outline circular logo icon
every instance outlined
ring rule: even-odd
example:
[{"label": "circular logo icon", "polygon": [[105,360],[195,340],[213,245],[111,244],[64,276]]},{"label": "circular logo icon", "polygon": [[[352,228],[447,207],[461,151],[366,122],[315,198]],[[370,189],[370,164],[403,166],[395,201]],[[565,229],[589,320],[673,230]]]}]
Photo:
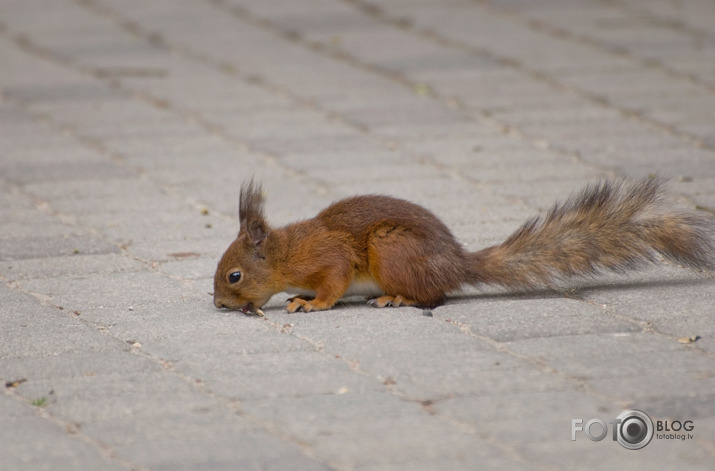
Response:
[{"label": "circular logo icon", "polygon": [[637,450],[645,447],[651,441],[654,431],[653,423],[649,416],[640,410],[625,410],[616,418],[620,420],[616,426],[616,431],[617,441],[624,447],[631,450]]}]

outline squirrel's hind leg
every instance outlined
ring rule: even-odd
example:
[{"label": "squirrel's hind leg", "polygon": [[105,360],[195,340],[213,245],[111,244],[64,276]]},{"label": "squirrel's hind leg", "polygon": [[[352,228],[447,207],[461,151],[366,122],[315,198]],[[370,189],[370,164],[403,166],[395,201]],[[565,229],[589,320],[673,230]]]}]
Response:
[{"label": "squirrel's hind leg", "polygon": [[433,307],[443,304],[447,292],[453,291],[459,288],[461,280],[454,272],[454,267],[463,263],[459,253],[459,248],[446,243],[430,244],[418,233],[399,227],[382,228],[373,232],[368,241],[368,271],[380,289],[386,295],[375,298],[370,304],[378,307],[393,306],[408,306]]},{"label": "squirrel's hind leg", "polygon": [[415,306],[419,304],[419,302],[413,300],[407,299],[399,295],[395,296],[391,296],[385,295],[372,299],[368,300],[368,304],[379,308],[390,307],[411,306]]}]

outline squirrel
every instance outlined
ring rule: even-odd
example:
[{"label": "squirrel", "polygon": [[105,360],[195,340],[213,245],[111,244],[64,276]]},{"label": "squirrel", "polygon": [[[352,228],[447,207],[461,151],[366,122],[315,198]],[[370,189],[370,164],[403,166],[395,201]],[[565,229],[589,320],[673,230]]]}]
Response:
[{"label": "squirrel", "polygon": [[588,186],[562,203],[557,202],[545,215],[530,218],[502,243],[474,252],[465,250],[442,221],[425,208],[401,199],[376,195],[355,196],[333,203],[313,218],[275,229],[267,223],[264,214],[264,198],[261,186],[251,181],[241,186],[239,206],[240,231],[221,258],[214,279],[214,306],[238,310],[248,314],[264,315],[260,309],[275,293],[284,292],[298,295],[287,300],[287,312],[327,310],[344,296],[361,294],[370,297],[368,303],[378,307],[403,305],[430,308],[444,304],[447,295],[465,285],[485,284],[524,289],[553,286],[556,281],[596,275],[605,270],[619,272],[657,261],[656,253],[676,263],[697,269],[713,268],[713,226],[711,217],[668,207],[661,202],[663,179],[653,177],[634,182],[608,180]]}]

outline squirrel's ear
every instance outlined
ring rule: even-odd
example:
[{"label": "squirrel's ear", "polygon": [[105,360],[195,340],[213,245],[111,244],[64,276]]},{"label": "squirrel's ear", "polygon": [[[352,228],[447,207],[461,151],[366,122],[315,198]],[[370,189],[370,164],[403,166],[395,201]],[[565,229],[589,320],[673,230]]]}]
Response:
[{"label": "squirrel's ear", "polygon": [[245,232],[254,245],[260,244],[265,238],[267,234],[267,226],[263,212],[263,194],[262,187],[251,180],[248,184],[243,184],[241,188],[239,206],[240,234]]},{"label": "squirrel's ear", "polygon": [[265,238],[267,234],[266,228],[262,222],[260,224],[258,221],[254,221],[249,223],[247,229],[247,233],[249,238],[254,245],[259,245]]}]

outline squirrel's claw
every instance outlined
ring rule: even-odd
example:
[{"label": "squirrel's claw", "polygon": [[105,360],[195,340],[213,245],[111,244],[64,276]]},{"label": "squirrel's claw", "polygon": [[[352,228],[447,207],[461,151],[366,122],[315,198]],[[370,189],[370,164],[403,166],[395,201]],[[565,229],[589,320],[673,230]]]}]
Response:
[{"label": "squirrel's claw", "polygon": [[240,309],[245,315],[249,316],[253,316],[264,317],[264,312],[259,308],[255,308],[252,303],[250,303]]},{"label": "squirrel's claw", "polygon": [[388,296],[383,296],[371,299],[367,301],[367,304],[373,306],[377,308],[392,307],[398,307],[400,304],[395,305],[395,298]]}]

